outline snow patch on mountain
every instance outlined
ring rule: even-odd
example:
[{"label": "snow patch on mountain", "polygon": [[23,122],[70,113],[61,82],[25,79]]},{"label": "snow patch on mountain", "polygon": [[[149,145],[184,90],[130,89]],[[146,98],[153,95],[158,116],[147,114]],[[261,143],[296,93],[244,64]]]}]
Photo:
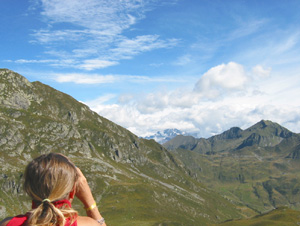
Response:
[{"label": "snow patch on mountain", "polygon": [[146,139],[153,139],[157,142],[161,144],[165,143],[170,140],[177,136],[178,135],[191,135],[177,129],[173,128],[174,129],[167,129],[163,131],[158,131],[154,134],[149,136],[143,137]]}]

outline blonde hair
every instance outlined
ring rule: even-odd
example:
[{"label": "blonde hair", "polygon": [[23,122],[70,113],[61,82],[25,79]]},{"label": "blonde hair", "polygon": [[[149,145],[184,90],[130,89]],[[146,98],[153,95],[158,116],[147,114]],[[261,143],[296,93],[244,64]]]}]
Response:
[{"label": "blonde hair", "polygon": [[55,225],[62,226],[66,223],[66,218],[70,218],[72,224],[77,217],[77,212],[70,207],[66,206],[66,205],[61,208],[56,208],[51,202],[65,199],[69,199],[69,194],[73,189],[78,177],[76,167],[68,158],[61,154],[53,153],[48,153],[40,156],[30,162],[27,166],[25,172],[24,190],[32,199],[37,206],[38,207],[30,211],[30,216],[28,220],[28,225],[41,225],[48,226]]}]

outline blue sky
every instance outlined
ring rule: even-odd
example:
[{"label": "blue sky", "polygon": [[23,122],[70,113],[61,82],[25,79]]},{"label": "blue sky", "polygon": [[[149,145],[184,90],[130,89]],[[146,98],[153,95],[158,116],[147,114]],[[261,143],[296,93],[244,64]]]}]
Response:
[{"label": "blue sky", "polygon": [[162,0],[84,0],[0,0],[1,15],[0,20],[1,31],[0,38],[1,47],[0,56],[1,68],[8,68],[21,74],[31,81],[40,81],[70,95],[86,104],[101,115],[143,137],[163,129],[175,128],[188,132],[197,133],[199,137],[207,137],[224,131],[233,126],[238,126],[244,129],[263,119],[275,121],[295,132],[300,132],[300,51],[300,0]]}]

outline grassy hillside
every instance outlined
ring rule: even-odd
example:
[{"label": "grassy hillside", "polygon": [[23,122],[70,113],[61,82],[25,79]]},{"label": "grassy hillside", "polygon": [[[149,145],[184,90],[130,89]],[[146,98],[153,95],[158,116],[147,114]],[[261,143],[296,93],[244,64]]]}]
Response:
[{"label": "grassy hillside", "polygon": [[[1,167],[0,188],[0,218],[23,213],[30,209],[30,202],[22,190],[23,171],[27,163],[33,158],[43,153],[51,152],[60,152],[70,157],[82,170],[87,177],[101,211],[109,226],[134,225],[138,226],[167,225],[207,225],[229,219],[241,217],[240,210],[228,200],[208,189],[200,182],[192,178],[180,159],[176,159],[169,151],[157,143],[139,138],[127,130],[98,115],[86,106],[67,95],[39,82],[30,83],[24,77],[6,69],[1,69],[0,74],[0,160]],[[79,212],[84,213],[82,206],[75,200],[74,206]]]},{"label": "grassy hillside", "polygon": [[246,206],[253,210],[252,212],[246,209],[245,214],[263,213],[277,207],[285,205],[295,209],[300,209],[300,174],[299,176],[300,164],[298,155],[300,144],[300,135],[291,132],[277,124],[269,121],[262,121],[244,131],[240,129],[234,128],[219,135],[206,139],[193,139],[190,137],[177,137],[167,143],[165,146],[171,148],[174,155],[183,162],[192,177],[214,190],[235,204],[242,207]]},{"label": "grassy hillside", "polygon": [[285,207],[281,207],[265,214],[260,215],[250,219],[238,220],[232,220],[217,225],[219,226],[295,226],[300,225],[300,212],[298,211],[292,210]]}]

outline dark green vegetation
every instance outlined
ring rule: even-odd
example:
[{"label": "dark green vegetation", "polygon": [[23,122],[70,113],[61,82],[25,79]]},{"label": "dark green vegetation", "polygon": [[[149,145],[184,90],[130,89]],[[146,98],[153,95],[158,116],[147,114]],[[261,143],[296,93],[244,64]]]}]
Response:
[{"label": "dark green vegetation", "polygon": [[[0,218],[23,213],[30,209],[31,204],[22,189],[23,172],[26,165],[32,158],[51,151],[64,153],[68,156],[80,167],[87,177],[101,211],[109,226],[135,225],[140,226],[165,225],[207,225],[224,221],[230,219],[242,217],[239,209],[227,199],[217,194],[189,175],[189,171],[183,167],[183,163],[177,159],[166,149],[155,142],[139,138],[127,130],[98,115],[92,111],[88,107],[69,96],[39,82],[30,83],[24,77],[9,70],[4,69],[0,71],[0,162],[1,166],[0,179]],[[74,206],[79,212],[84,213],[81,205],[76,200]]]},{"label": "dark green vegetation", "polygon": [[[287,206],[293,209],[300,209],[300,160],[299,156],[300,144],[300,135],[291,132],[277,124],[270,121],[266,121],[262,120],[253,126],[245,130],[238,128],[233,128],[219,135],[206,139],[196,139],[192,137],[179,136],[163,145],[170,150],[185,164],[185,168],[189,171],[191,176],[217,192],[242,209],[246,215],[259,214],[281,206]],[[249,208],[244,209],[245,205]],[[249,211],[250,208],[253,212]]]}]

